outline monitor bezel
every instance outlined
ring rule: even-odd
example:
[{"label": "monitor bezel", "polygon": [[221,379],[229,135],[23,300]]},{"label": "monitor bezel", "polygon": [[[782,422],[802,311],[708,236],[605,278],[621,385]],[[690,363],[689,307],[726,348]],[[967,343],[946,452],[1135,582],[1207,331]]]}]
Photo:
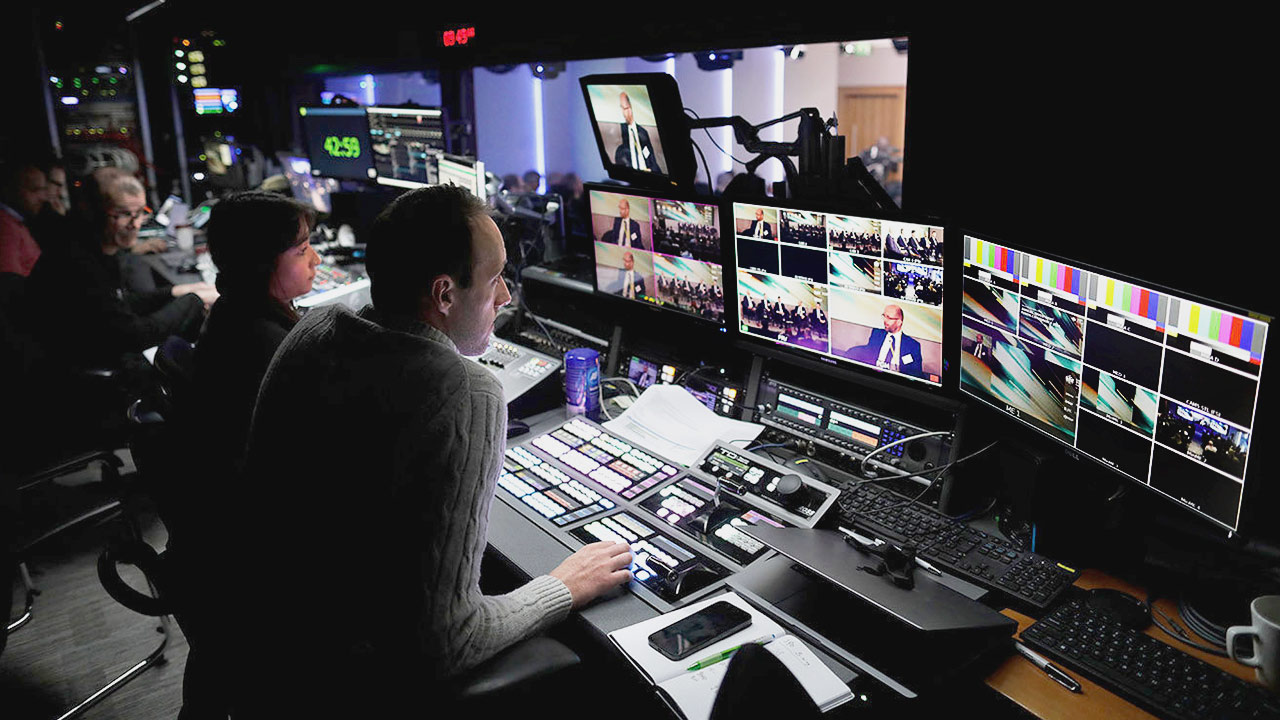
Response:
[{"label": "monitor bezel", "polygon": [[[696,172],[696,164],[689,128],[677,82],[672,76],[664,73],[619,73],[615,74],[597,74],[580,77],[579,81],[591,128],[603,167],[610,178],[643,187],[664,191],[668,188],[692,191]],[[606,151],[588,88],[594,85],[643,85],[648,90],[664,155],[668,163],[667,174],[636,170],[616,164]]]},{"label": "monitor bezel", "polygon": [[676,306],[639,300],[629,300],[620,296],[600,290],[596,269],[595,246],[596,241],[593,233],[590,239],[592,251],[592,262],[591,283],[594,295],[621,303],[625,307],[660,311],[665,317],[676,316],[685,318],[699,326],[718,329],[722,332],[728,332],[730,283],[724,274],[725,262],[728,257],[723,235],[724,225],[724,203],[721,199],[689,191],[677,190],[660,190],[602,183],[584,183],[583,187],[590,217],[590,194],[593,190],[619,194],[632,194],[652,200],[658,199],[697,203],[715,206],[722,234],[720,252],[723,292],[725,307],[720,322],[700,317]]},{"label": "monitor bezel", "polygon": [[[1015,417],[982,396],[965,389],[957,371],[955,385],[958,398],[972,406],[974,402],[988,415],[1001,418],[1011,427],[1016,427],[1020,433],[1042,439],[1061,449],[1073,459],[1085,459],[1093,467],[1101,468],[1131,484],[1147,488],[1153,496],[1157,496],[1219,532],[1241,536],[1249,531],[1258,516],[1257,500],[1266,490],[1257,479],[1266,463],[1258,460],[1267,454],[1254,444],[1260,422],[1265,422],[1265,413],[1260,411],[1267,389],[1260,372],[1258,376],[1258,391],[1251,430],[1249,465],[1243,478],[1237,524],[1232,527],[1152,486],[1149,482],[1135,477],[1029,423]],[[1015,242],[1008,242],[990,233],[962,228],[955,228],[962,249],[966,236],[1103,276],[1135,285],[1180,299],[1204,304],[1245,317],[1274,325],[1274,317],[1227,302],[1215,300],[1194,292],[1181,291],[1170,286],[1136,277],[1123,272],[1107,270],[1095,265]],[[960,356],[960,339],[956,336],[956,365],[959,370]],[[959,287],[962,293],[964,282],[963,267],[964,257],[961,249],[961,273]],[[1263,359],[1271,342],[1269,336],[1263,350]],[[963,306],[958,311],[958,320],[963,320]]]},{"label": "monitor bezel", "polygon": [[732,308],[726,295],[726,322],[730,324],[730,333],[736,343],[745,349],[797,366],[836,371],[845,379],[884,389],[907,390],[919,397],[954,399],[956,395],[954,388],[958,381],[959,283],[945,280],[957,276],[957,267],[961,254],[947,237],[955,232],[940,219],[930,216],[852,211],[839,207],[839,203],[770,198],[764,200],[725,198],[721,208],[728,221],[732,223],[734,202],[786,210],[806,211],[892,222],[910,223],[940,228],[943,232],[943,256],[942,267],[944,275],[941,373],[937,384],[882,370],[845,358],[781,344],[741,330],[740,305],[737,277],[737,233],[727,251],[733,272],[733,287]]},{"label": "monitor bezel", "polygon": [[[375,182],[375,177],[368,174],[376,170],[372,154],[372,145],[368,130],[367,108],[360,106],[303,105],[299,107],[300,125],[300,131],[303,136],[303,149],[308,160],[311,164],[313,176],[351,182],[370,183]],[[364,136],[369,152],[367,153],[368,163],[363,176],[351,175],[336,175],[320,173],[316,171],[316,163],[311,153],[311,146],[308,128],[312,123],[307,117],[320,110],[323,114],[334,114],[333,110],[356,111],[364,115]]]}]

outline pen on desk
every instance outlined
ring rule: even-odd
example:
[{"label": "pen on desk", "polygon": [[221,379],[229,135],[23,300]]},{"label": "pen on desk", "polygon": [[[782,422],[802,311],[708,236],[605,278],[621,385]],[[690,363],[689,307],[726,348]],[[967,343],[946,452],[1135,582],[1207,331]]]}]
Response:
[{"label": "pen on desk", "polygon": [[703,658],[687,668],[688,672],[701,669],[717,663],[729,657],[743,646],[751,644],[764,644],[776,639],[782,635],[776,633],[772,633],[727,649],[716,654]]},{"label": "pen on desk", "polygon": [[1015,641],[1015,649],[1048,675],[1052,679],[1073,692],[1082,693],[1081,685],[1067,673],[1051,663],[1048,659],[1031,650],[1020,642]]}]

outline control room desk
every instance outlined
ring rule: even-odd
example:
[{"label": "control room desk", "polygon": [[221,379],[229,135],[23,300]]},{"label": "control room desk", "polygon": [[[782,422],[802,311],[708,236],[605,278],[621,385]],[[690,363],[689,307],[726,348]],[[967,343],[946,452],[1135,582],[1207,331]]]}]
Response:
[{"label": "control room desk", "polygon": [[[1072,693],[1059,685],[1021,656],[1014,654],[987,677],[986,684],[1038,717],[1049,719],[1090,718],[1106,717],[1110,720],[1151,720],[1155,717],[1072,670],[1068,672],[1081,683],[1083,693]],[[1145,633],[1240,678],[1257,683],[1254,670],[1229,659],[1216,656],[1174,641],[1152,624]],[[1084,588],[1111,588],[1118,589],[1140,598],[1147,597],[1144,589],[1095,570],[1085,570],[1075,585]],[[1160,599],[1155,602],[1156,607],[1172,617],[1177,617],[1176,603],[1168,599]],[[1003,610],[1004,614],[1018,621],[1020,632],[1033,622],[1032,618],[1010,610]]]},{"label": "control room desk", "polygon": [[[1010,656],[986,678],[986,685],[1038,718],[1055,719],[1104,717],[1119,720],[1150,720],[1154,717],[1075,672],[1069,673],[1082,684],[1082,694],[1072,693],[1059,685],[1025,659],[1011,650]],[[491,508],[488,540],[490,548],[514,567],[532,577],[549,572],[571,553],[570,549],[496,497]],[[602,641],[607,633],[658,615],[657,611],[623,587],[580,611],[581,616]],[[1256,683],[1252,668],[1173,642],[1153,625],[1145,632],[1239,677]],[[1086,570],[1075,584],[1083,588],[1108,587],[1122,590],[1139,597],[1146,597],[1142,589],[1098,571]],[[513,439],[509,444],[517,444],[553,428],[568,417],[561,408],[528,419],[531,429],[529,434]],[[847,683],[853,676],[850,670],[819,649],[818,655]],[[1010,610],[1002,611],[1019,623],[1019,632],[1033,622],[1032,618]],[[1155,605],[1170,616],[1176,616],[1176,608],[1171,600],[1161,599]]]}]

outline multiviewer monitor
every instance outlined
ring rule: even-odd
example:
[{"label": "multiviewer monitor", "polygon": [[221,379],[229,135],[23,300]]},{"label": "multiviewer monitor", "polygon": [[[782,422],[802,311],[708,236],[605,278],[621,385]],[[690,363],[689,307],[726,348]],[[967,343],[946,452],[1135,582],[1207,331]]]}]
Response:
[{"label": "multiviewer monitor", "polygon": [[332,213],[331,195],[339,189],[337,180],[316,177],[311,174],[311,165],[307,159],[290,155],[286,153],[279,153],[277,156],[281,163],[284,175],[289,181],[293,195],[296,199],[311,206],[321,213],[328,214]]},{"label": "multiviewer monitor", "polygon": [[663,307],[719,324],[724,323],[724,281],[719,205],[694,199],[672,197],[670,193],[653,193],[620,186],[588,185],[586,189],[589,200],[595,264],[595,282],[598,291],[637,302]]},{"label": "multiviewer monitor", "polygon": [[1097,269],[1015,249],[1001,243],[964,234],[964,291],[961,345],[961,390],[1102,464],[1177,501],[1225,528],[1238,531],[1269,321]]},{"label": "multiviewer monitor", "polygon": [[371,139],[373,158],[379,184],[415,188],[438,182],[434,175],[434,160],[436,153],[448,151],[443,110],[439,108],[406,108],[368,107],[368,132]]},{"label": "multiviewer monitor", "polygon": [[313,175],[335,179],[368,180],[375,176],[370,148],[368,123],[364,107],[301,107],[299,111],[302,127]]},{"label": "multiviewer monitor", "polygon": [[732,206],[739,333],[790,352],[840,365],[875,371],[940,389],[944,372],[944,234],[941,226],[776,206],[734,202]]},{"label": "multiviewer monitor", "polygon": [[601,159],[609,177],[645,187],[660,188],[691,185],[695,168],[689,129],[675,80],[665,73],[638,73],[585,76],[580,81]]},{"label": "multiviewer monitor", "polygon": [[479,199],[486,200],[485,174],[484,163],[473,158],[440,154],[438,158],[438,180],[440,184],[452,184],[467,189]]}]

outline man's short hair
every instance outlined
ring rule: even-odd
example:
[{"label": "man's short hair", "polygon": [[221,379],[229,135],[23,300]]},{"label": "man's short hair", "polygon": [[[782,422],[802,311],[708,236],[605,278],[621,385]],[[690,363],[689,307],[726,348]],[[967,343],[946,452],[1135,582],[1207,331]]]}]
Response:
[{"label": "man's short hair", "polygon": [[472,283],[472,222],[489,214],[487,206],[470,192],[454,185],[439,185],[409,191],[392,202],[376,217],[366,249],[366,268],[371,280],[371,294],[374,305],[379,311],[398,314],[416,314],[435,277],[446,273],[466,289]]}]

